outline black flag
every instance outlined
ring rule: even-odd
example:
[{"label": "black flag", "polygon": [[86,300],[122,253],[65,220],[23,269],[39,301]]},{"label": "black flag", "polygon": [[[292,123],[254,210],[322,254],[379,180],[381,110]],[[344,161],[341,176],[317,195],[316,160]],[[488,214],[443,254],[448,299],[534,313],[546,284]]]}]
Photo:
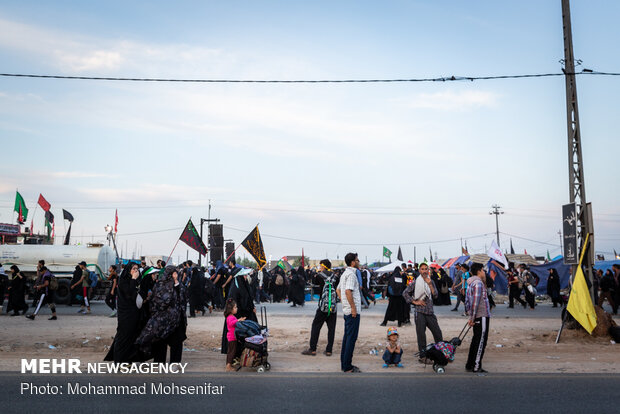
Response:
[{"label": "black flag", "polygon": [[206,255],[208,250],[204,244],[192,222],[190,218],[187,224],[181,236],[180,235],[180,240],[186,243],[190,247],[195,250],[202,255]]},{"label": "black flag", "polygon": [[254,230],[243,240],[241,244],[252,256],[256,260],[259,269],[263,267],[266,263],[266,259],[261,237],[259,231],[258,226],[256,226]]},{"label": "black flag", "polygon": [[399,245],[397,256],[397,260],[402,261],[404,260],[402,254],[401,248]]},{"label": "black flag", "polygon": [[70,237],[72,222],[71,222],[68,230],[64,241],[64,245],[69,245]]},{"label": "black flag", "polygon": [[45,212],[45,216],[46,220],[50,223],[54,223],[54,216],[49,210]]},{"label": "black flag", "polygon": [[63,219],[66,220],[68,220],[71,224],[74,220],[74,216],[73,218],[72,214],[67,211],[63,209],[62,208],[63,214]]},{"label": "black flag", "polygon": [[510,248],[511,254],[513,254],[514,256],[515,252],[512,244],[512,239],[510,239]]}]

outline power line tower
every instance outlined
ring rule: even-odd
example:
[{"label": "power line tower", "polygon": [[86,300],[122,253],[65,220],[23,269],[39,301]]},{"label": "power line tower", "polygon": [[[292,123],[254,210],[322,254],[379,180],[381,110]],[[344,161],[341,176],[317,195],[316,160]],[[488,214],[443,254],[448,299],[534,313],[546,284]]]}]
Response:
[{"label": "power line tower", "polygon": [[[577,232],[577,241],[581,252],[587,234],[591,234],[589,246],[593,246],[593,227],[591,211],[591,206],[586,200],[581,140],[578,107],[575,71],[575,60],[573,52],[572,32],[569,0],[562,0],[563,33],[564,37],[564,69],[566,88],[567,125],[568,139],[569,185],[570,202],[576,204]],[[589,248],[582,263],[584,272],[587,278],[592,282],[592,266],[594,262],[594,248]],[[575,277],[576,269],[574,265],[571,277]]]},{"label": "power line tower", "polygon": [[496,221],[496,232],[498,248],[500,246],[499,231],[498,218],[500,214],[504,214],[504,212],[500,210],[500,206],[496,204],[492,205],[493,211],[488,214],[493,215],[495,215]]}]

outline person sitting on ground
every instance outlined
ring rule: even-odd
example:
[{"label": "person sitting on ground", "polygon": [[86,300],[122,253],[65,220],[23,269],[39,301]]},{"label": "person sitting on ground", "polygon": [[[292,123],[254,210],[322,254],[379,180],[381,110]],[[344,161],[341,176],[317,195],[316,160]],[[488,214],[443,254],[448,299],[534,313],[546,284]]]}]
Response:
[{"label": "person sitting on ground", "polygon": [[405,366],[400,362],[402,357],[403,351],[398,340],[399,339],[399,335],[396,327],[390,327],[387,331],[387,340],[386,349],[383,355],[384,365],[383,363],[383,368],[387,368],[391,365],[401,368]]}]

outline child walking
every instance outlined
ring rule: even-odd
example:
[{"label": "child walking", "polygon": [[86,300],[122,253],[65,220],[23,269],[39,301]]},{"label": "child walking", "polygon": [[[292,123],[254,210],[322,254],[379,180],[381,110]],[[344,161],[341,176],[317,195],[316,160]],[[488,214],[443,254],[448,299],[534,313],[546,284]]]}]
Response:
[{"label": "child walking", "polygon": [[238,321],[242,321],[247,318],[243,317],[238,319],[235,316],[238,310],[237,304],[233,299],[229,299],[226,304],[225,308],[224,315],[226,319],[228,347],[226,363],[226,371],[234,371],[234,368],[232,366],[233,360],[235,356],[237,348],[237,343],[235,335],[235,328]]},{"label": "child walking", "polygon": [[403,351],[398,341],[399,335],[396,327],[389,327],[387,333],[387,337],[388,341],[387,344],[386,349],[383,355],[383,359],[385,363],[383,364],[383,368],[387,368],[391,365],[401,368],[405,367],[400,363]]}]

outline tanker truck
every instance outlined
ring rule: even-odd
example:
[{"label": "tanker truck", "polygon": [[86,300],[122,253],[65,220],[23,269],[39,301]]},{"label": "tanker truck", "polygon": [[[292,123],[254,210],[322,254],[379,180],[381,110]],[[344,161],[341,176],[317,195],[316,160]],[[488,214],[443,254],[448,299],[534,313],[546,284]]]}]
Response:
[{"label": "tanker truck", "polygon": [[73,272],[77,264],[82,261],[87,262],[87,269],[95,272],[98,276],[100,281],[96,290],[100,291],[108,285],[103,282],[107,276],[109,266],[117,263],[117,256],[112,248],[99,244],[94,244],[85,246],[63,245],[11,245],[5,244],[0,246],[0,261],[7,270],[12,264],[16,264],[32,285],[36,277],[37,264],[39,260],[44,260],[47,267],[58,279],[58,287],[55,297],[56,304],[69,304],[71,300],[70,286]]}]

